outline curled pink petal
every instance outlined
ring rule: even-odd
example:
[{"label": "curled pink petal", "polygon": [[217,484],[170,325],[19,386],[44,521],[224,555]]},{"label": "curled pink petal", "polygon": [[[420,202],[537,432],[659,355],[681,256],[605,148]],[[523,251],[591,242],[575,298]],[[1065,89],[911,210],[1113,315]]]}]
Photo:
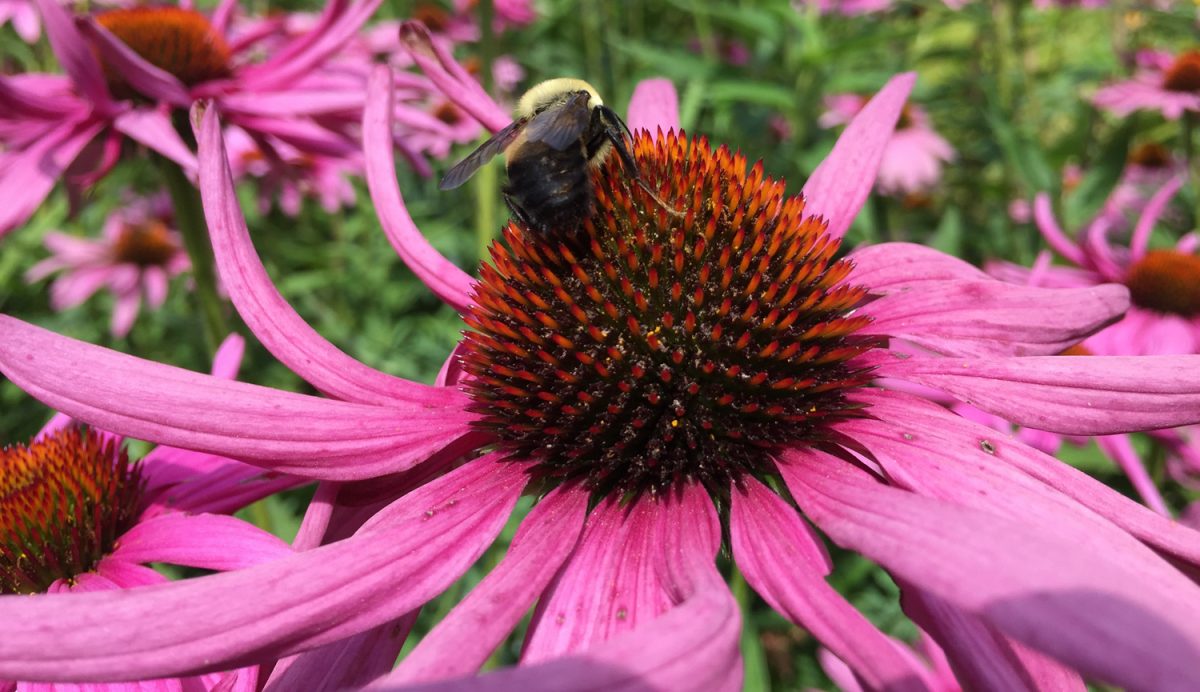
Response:
[{"label": "curled pink petal", "polygon": [[1077,435],[1101,435],[1179,426],[1200,422],[1200,355],[1170,356],[1089,356],[1068,358],[1051,356],[977,359],[927,358],[890,359],[880,364],[879,375],[898,378],[940,389],[967,403],[1021,425],[1057,433]]},{"label": "curled pink petal", "polygon": [[324,339],[303,320],[278,292],[255,252],[234,188],[218,119],[215,108],[205,108],[198,135],[201,163],[200,189],[217,265],[224,285],[243,319],[268,350],[294,371],[322,391],[342,400],[363,403],[417,402],[434,404],[447,401],[445,392],[382,373],[355,360]]},{"label": "curled pink petal", "polygon": [[1062,230],[1055,218],[1049,196],[1045,193],[1040,193],[1035,197],[1034,208],[1034,216],[1037,226],[1049,246],[1069,261],[1077,265],[1087,265],[1086,261],[1081,250]]},{"label": "curled pink petal", "polygon": [[905,73],[892,78],[871,100],[845,129],[839,138],[832,151],[807,180],[802,191],[806,201],[805,215],[821,215],[828,223],[828,236],[839,240],[849,227],[865,202],[873,186],[883,155],[905,102],[916,80],[916,73]]},{"label": "curled pink petal", "polygon": [[221,515],[172,513],[141,521],[119,538],[113,556],[132,563],[166,562],[172,564],[216,570],[230,570],[244,568],[290,555],[292,551],[289,545],[277,537],[253,525],[232,517]]},{"label": "curled pink petal", "polygon": [[[400,32],[401,40],[414,60],[422,71],[447,98],[477,120],[490,131],[496,132],[508,125],[513,120],[482,88],[479,84],[462,66],[457,63],[445,48],[433,41],[426,27],[418,21],[401,22]],[[368,93],[375,93],[369,86]]]},{"label": "curled pink petal", "polygon": [[394,672],[379,682],[389,684],[423,682],[472,674],[480,668],[492,652],[515,627],[573,549],[582,530],[587,506],[587,492],[577,489],[559,489],[540,501],[523,521],[504,560],[408,654]]},{"label": "curled pink petal", "polygon": [[1149,239],[1155,225],[1170,201],[1181,188],[1187,179],[1186,175],[1181,174],[1173,177],[1151,196],[1139,217],[1131,236],[1129,246],[1131,257],[1134,261],[1141,259],[1145,254]]},{"label": "curled pink petal", "polygon": [[526,482],[524,466],[484,456],[409,494],[381,512],[351,538],[254,567],[132,591],[56,596],[0,596],[0,619],[6,623],[6,636],[0,639],[0,678],[87,681],[173,676],[226,669],[241,661],[282,657],[348,637],[397,618],[439,594],[473,564],[501,530]]},{"label": "curled pink petal", "polygon": [[368,477],[403,469],[420,462],[458,436],[467,434],[470,417],[456,402],[462,394],[445,389],[448,406],[439,409],[417,406],[383,408],[328,400],[224,380],[136,358],[70,339],[0,314],[0,370],[20,387],[54,408],[100,428],[151,441],[256,461],[261,465],[328,478]]},{"label": "curled pink petal", "polygon": [[367,182],[372,199],[384,230],[396,251],[413,272],[441,299],[461,313],[467,309],[474,280],[435,250],[416,227],[407,211],[396,180],[391,131],[391,108],[393,87],[390,70],[383,65],[373,70],[368,87],[368,102],[364,113],[363,140]]},{"label": "curled pink petal", "polygon": [[678,98],[674,85],[669,79],[661,78],[644,79],[636,86],[628,108],[626,122],[632,132],[642,129],[654,134],[659,128],[666,131],[673,129],[677,131],[681,129],[678,105]]}]

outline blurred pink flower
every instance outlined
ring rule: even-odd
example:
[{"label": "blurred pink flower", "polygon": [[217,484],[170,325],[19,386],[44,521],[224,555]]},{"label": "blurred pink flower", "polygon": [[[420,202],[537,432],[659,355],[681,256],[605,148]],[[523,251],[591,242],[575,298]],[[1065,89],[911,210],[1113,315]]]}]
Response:
[{"label": "blurred pink flower", "polygon": [[1155,193],[1174,178],[1186,172],[1186,163],[1163,146],[1155,143],[1146,143],[1136,147],[1130,152],[1125,169],[1105,205],[1105,210],[1122,218],[1125,224],[1133,225]]},{"label": "blurred pink flower", "polygon": [[0,0],[0,28],[11,21],[14,30],[21,39],[27,43],[33,44],[39,40],[41,33],[41,22],[33,0]]},{"label": "blurred pink flower", "polygon": [[[886,148],[876,184],[880,193],[890,195],[916,195],[927,193],[940,182],[943,163],[954,160],[955,152],[948,142],[933,130],[927,114],[920,107],[908,104]],[[830,128],[850,122],[866,103],[866,98],[856,94],[839,94],[825,97],[827,110],[818,121],[823,127]]]},{"label": "blurred pink flower", "polygon": [[894,0],[793,0],[793,6],[798,11],[802,11],[806,8],[813,8],[821,14],[838,14],[846,16],[854,16],[885,11],[891,8]]},{"label": "blurred pink flower", "polygon": [[[0,449],[0,488],[6,501],[0,505],[0,593],[44,593],[77,595],[90,592],[121,590],[169,582],[165,576],[149,567],[148,563],[164,563],[217,571],[242,569],[293,554],[286,542],[258,528],[227,515],[270,494],[298,485],[298,478],[268,472],[227,458],[159,445],[136,463],[128,461],[121,436],[80,427],[62,413],[55,416],[28,446],[14,445]],[[254,690],[256,667],[177,680],[153,680],[160,688]],[[230,379],[236,375],[244,344],[240,336],[229,336],[218,351],[213,364],[213,376]],[[35,685],[0,681],[0,690],[76,690],[76,685]],[[138,682],[88,686],[97,691],[146,689]]]},{"label": "blurred pink flower", "polygon": [[1063,8],[1096,9],[1108,6],[1109,0],[1033,0],[1033,5],[1036,9],[1045,10],[1056,7]]},{"label": "blurred pink flower", "polygon": [[80,305],[100,289],[107,288],[115,297],[110,329],[115,338],[125,337],[138,315],[143,298],[151,310],[161,307],[167,296],[170,279],[188,269],[190,264],[174,225],[173,214],[167,195],[161,194],[151,198],[133,200],[109,215],[97,239],[88,239],[57,232],[47,233],[44,242],[53,255],[31,267],[24,278],[32,283],[58,273],[50,289],[51,307],[60,311]]},{"label": "blurred pink flower", "polygon": [[[1198,238],[1194,235],[1185,236],[1173,250],[1149,249],[1148,245],[1155,223],[1187,177],[1180,173],[1160,187],[1145,204],[1127,246],[1114,245],[1110,239],[1112,227],[1118,221],[1108,207],[1074,239],[1063,231],[1055,220],[1048,195],[1038,195],[1034,207],[1036,224],[1049,246],[1074,266],[1052,265],[1048,253],[1043,253],[1032,268],[1005,262],[989,262],[986,267],[988,273],[1004,280],[1026,285],[1075,289],[1121,282],[1130,289],[1132,304],[1123,319],[1083,340],[1073,353],[1115,356],[1190,354],[1200,353],[1200,257],[1195,254]],[[1171,513],[1127,435],[1097,437],[1099,446],[1125,473],[1148,506],[1165,515]],[[1192,428],[1153,431],[1152,435],[1167,448],[1169,465],[1178,480],[1200,474],[1200,441]],[[1062,438],[1035,432],[1043,442],[1037,446],[1053,454]]]},{"label": "blurred pink flower", "polygon": [[236,126],[226,128],[226,140],[230,162],[235,178],[249,176],[257,179],[261,211],[266,213],[276,202],[285,214],[295,217],[301,212],[303,198],[310,197],[317,199],[325,211],[332,213],[353,206],[357,197],[351,179],[361,176],[363,169],[360,155],[332,157],[315,154],[304,154],[282,142],[264,150],[255,139]]},{"label": "blurred pink flower", "polygon": [[[324,480],[301,530],[324,545],[260,566],[113,598],[0,597],[0,674],[81,680],[184,673],[301,653],[268,681],[283,689],[319,672],[328,687],[362,683],[390,670],[415,610],[456,581],[500,533],[521,493],[538,497],[503,560],[375,688],[471,677],[538,600],[520,666],[488,674],[479,684],[516,689],[678,688],[735,689],[742,683],[738,608],[715,566],[723,529],[711,491],[727,512],[731,555],[752,586],[780,613],[810,630],[873,688],[916,688],[925,673],[829,586],[830,555],[798,510],[842,546],[876,560],[904,585],[906,609],[962,669],[1081,688],[1081,678],[1049,655],[1094,679],[1135,686],[1151,678],[1200,685],[1193,661],[1200,646],[1200,589],[1159,554],[1200,565],[1197,536],[1054,460],[909,394],[860,386],[875,375],[937,387],[1003,416],[1069,434],[1098,434],[1200,421],[1200,357],[1048,358],[1120,314],[1128,303],[1122,286],[1060,291],[1005,285],[960,261],[920,246],[887,243],[834,259],[840,240],[867,197],[914,76],[895,77],[858,115],[804,187],[805,202],[728,150],[677,135],[639,136],[635,148],[647,183],[686,213],[676,241],[644,194],[610,164],[600,182],[608,217],[643,230],[656,253],[624,230],[606,244],[586,225],[601,263],[511,226],[479,283],[433,250],[406,212],[391,153],[393,77],[381,66],[372,77],[364,124],[367,178],[385,233],[414,272],[480,329],[430,388],[395,378],[358,363],[320,337],[282,300],[253,249],[233,188],[216,113],[207,108],[200,123],[201,187],[219,268],[241,317],[271,352],[331,400],[220,381],[73,341],[5,316],[0,319],[0,370],[21,387],[98,425]],[[627,447],[643,426],[654,433],[646,446],[692,438],[711,465],[691,465],[691,453],[657,459],[643,443],[581,469],[572,483],[538,451],[525,457],[520,434],[559,436],[589,455]],[[456,63],[409,25],[415,60],[451,99],[494,131],[510,119]],[[728,333],[693,418],[677,413],[675,396],[693,403],[689,359],[674,357],[678,337],[700,321]],[[670,83],[655,79],[638,87],[627,120],[634,130],[678,126],[678,106]],[[772,360],[795,363],[797,375],[761,401],[713,402],[729,377],[751,392]],[[693,319],[648,301],[647,281],[659,281],[666,296],[693,261],[713,272],[668,305],[693,306]],[[735,441],[784,410],[798,418],[761,447]],[[626,385],[636,421],[606,416]],[[893,356],[887,338],[916,342],[929,354]],[[609,492],[639,478],[663,484],[658,492]],[[746,320],[803,349],[759,341]],[[764,285],[759,262],[793,275]],[[758,479],[767,474],[790,491],[786,499]],[[494,426],[507,409],[517,418],[512,429]],[[781,268],[770,263],[782,251],[795,261]],[[708,439],[694,433],[703,420],[713,424]],[[601,324],[625,340],[605,343]],[[368,519],[334,525],[354,511]],[[768,307],[800,298],[789,312]],[[600,339],[599,358],[582,347]],[[718,418],[710,408],[738,404]]]},{"label": "blurred pink flower", "polygon": [[1136,58],[1142,69],[1131,79],[1115,83],[1098,90],[1093,97],[1093,104],[1123,118],[1136,110],[1152,110],[1160,112],[1167,119],[1178,119],[1186,111],[1200,112],[1200,50],[1185,50],[1177,55],[1156,51],[1141,51]]}]

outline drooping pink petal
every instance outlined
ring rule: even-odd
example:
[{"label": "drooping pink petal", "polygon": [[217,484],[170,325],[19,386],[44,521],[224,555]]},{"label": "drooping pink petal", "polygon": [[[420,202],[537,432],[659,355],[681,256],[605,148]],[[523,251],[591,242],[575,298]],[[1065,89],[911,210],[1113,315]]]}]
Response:
[{"label": "drooping pink petal", "polygon": [[1200,602],[1194,584],[1169,568],[1155,570],[1152,579],[1119,556],[1092,549],[1077,531],[1025,521],[884,486],[838,458],[810,450],[792,454],[780,468],[791,492],[807,516],[842,546],[862,553],[902,578],[978,616],[1008,636],[1051,655],[1089,676],[1138,689],[1185,689],[1200,684],[1200,673],[1190,663],[1200,651]]},{"label": "drooping pink petal", "polygon": [[522,464],[500,461],[493,455],[479,458],[400,499],[381,512],[351,538],[257,566],[133,591],[57,596],[0,596],[0,620],[6,623],[5,637],[0,638],[0,678],[78,680],[146,678],[226,669],[246,661],[278,658],[343,639],[400,617],[443,591],[479,557],[500,531],[526,483],[526,470]]},{"label": "drooping pink petal", "polygon": [[139,523],[119,538],[112,556],[133,563],[167,562],[171,564],[216,570],[234,570],[252,566],[291,555],[292,548],[279,538],[253,525],[230,516],[207,514],[189,514],[175,513],[162,515]]},{"label": "drooping pink petal", "polygon": [[115,300],[110,323],[110,333],[116,338],[124,338],[131,329],[140,310],[141,296],[137,291],[118,296]]},{"label": "drooping pink petal", "polygon": [[85,38],[90,40],[89,44],[97,47],[105,62],[138,92],[153,100],[164,102],[180,107],[189,107],[192,100],[184,84],[171,73],[152,64],[99,24],[94,18],[87,17],[78,22],[78,28]]},{"label": "drooping pink petal", "polygon": [[310,550],[320,545],[332,518],[341,484],[334,482],[323,481],[318,484],[312,499],[305,511],[299,528],[292,544],[293,549],[297,551]]},{"label": "drooping pink petal", "polygon": [[877,373],[881,376],[895,377],[946,391],[962,401],[1021,425],[1062,434],[1101,435],[1179,426],[1200,422],[1200,355],[1175,355],[1171,356],[1114,356],[989,358],[985,359],[931,358],[884,359]]},{"label": "drooping pink petal", "polygon": [[669,79],[661,78],[644,79],[636,86],[628,108],[626,122],[631,131],[636,132],[642,129],[654,134],[660,127],[664,132],[673,129],[677,131],[681,128],[678,105],[678,98],[674,85]]},{"label": "drooping pink petal", "polygon": [[392,152],[391,118],[393,91],[390,69],[380,65],[372,72],[368,87],[368,101],[363,117],[363,141],[367,183],[382,226],[393,246],[407,266],[440,298],[461,313],[468,307],[474,280],[433,248],[417,228],[407,211],[396,179],[394,158]]},{"label": "drooping pink petal", "polygon": [[1171,515],[1163,498],[1149,474],[1141,457],[1135,449],[1127,435],[1107,435],[1094,438],[1098,447],[1119,466],[1148,507],[1169,519]]},{"label": "drooping pink petal", "polygon": [[130,589],[138,587],[164,583],[169,581],[167,577],[151,568],[143,565],[110,556],[101,559],[95,571],[122,589]]},{"label": "drooping pink petal", "polygon": [[667,611],[671,605],[669,596],[660,584],[659,551],[651,544],[663,509],[659,503],[649,500],[640,501],[629,507],[611,498],[603,501],[589,513],[586,528],[567,564],[560,570],[535,611],[522,654],[522,662],[534,663],[588,648],[622,633],[632,630]]},{"label": "drooping pink petal", "polygon": [[333,21],[318,31],[309,31],[311,38],[300,50],[295,51],[285,60],[273,60],[269,65],[263,64],[246,78],[254,90],[263,91],[284,88],[302,78],[326,61],[332,54],[346,45],[381,4],[382,0],[354,0],[345,5],[345,11],[338,13]]},{"label": "drooping pink petal", "polygon": [[213,357],[212,367],[210,372],[213,376],[221,379],[234,380],[237,376],[245,350],[245,339],[238,334],[234,333],[227,336],[218,347]]},{"label": "drooping pink petal", "polygon": [[976,617],[965,612],[937,597],[909,584],[901,585],[903,610],[925,631],[931,633],[945,651],[957,679],[967,689],[989,692],[1043,691],[1082,692],[1087,689],[1077,673],[1006,637]]},{"label": "drooping pink petal", "polygon": [[[1148,510],[1065,463],[1025,445],[1013,443],[984,426],[973,424],[940,406],[898,392],[863,389],[855,393],[854,400],[868,405],[870,411],[881,420],[892,421],[902,426],[897,434],[906,445],[917,444],[924,448],[923,455],[955,454],[953,469],[972,457],[978,467],[990,469],[992,474],[1002,474],[1004,470],[1000,465],[1010,466],[1043,483],[1102,516],[1157,550],[1182,560],[1200,565],[1200,542],[1194,532]],[[992,496],[997,496],[998,489],[981,488]],[[1018,502],[1015,513],[1023,511]],[[914,439],[903,439],[906,434]]]},{"label": "drooping pink petal", "polygon": [[194,174],[197,169],[197,157],[184,142],[170,120],[169,112],[161,109],[133,108],[114,116],[113,126],[116,130],[176,163],[188,174]]},{"label": "drooping pink petal", "polygon": [[229,381],[135,358],[49,332],[0,314],[0,370],[16,384],[51,407],[97,427],[149,441],[251,460],[262,466],[324,478],[339,479],[374,476],[411,467],[469,430],[470,414],[455,407],[431,410],[423,406],[376,407],[328,400]]},{"label": "drooping pink petal", "polygon": [[1078,245],[1065,234],[1059,226],[1054,214],[1049,196],[1045,193],[1040,193],[1035,197],[1034,208],[1034,218],[1041,233],[1049,246],[1073,264],[1081,266],[1089,266],[1087,261]]},{"label": "drooping pink petal", "polygon": [[200,191],[218,268],[224,285],[243,319],[268,350],[290,368],[322,391],[344,401],[385,404],[405,401],[444,406],[456,406],[466,402],[463,395],[433,388],[386,374],[358,362],[324,339],[304,321],[278,292],[255,252],[234,188],[216,109],[210,107],[204,111],[198,137],[201,161]]},{"label": "drooping pink petal", "polygon": [[5,201],[0,207],[0,236],[24,223],[42,203],[66,170],[79,154],[104,128],[103,122],[89,119],[81,122],[67,122],[39,138],[24,150],[14,153],[5,167],[0,170],[0,198]]},{"label": "drooping pink petal", "polygon": [[952,280],[973,281],[987,278],[987,274],[963,260],[922,245],[896,242],[865,245],[852,251],[848,257],[855,265],[846,283],[868,286],[873,289],[883,289],[901,286],[917,285],[925,281]]},{"label": "drooping pink petal", "polygon": [[310,119],[296,118],[260,117],[231,113],[229,119],[231,123],[239,126],[248,131],[272,136],[302,151],[312,154],[338,158],[351,157],[359,151],[359,147],[353,139],[339,132],[329,129]]},{"label": "drooping pink petal", "polygon": [[1129,292],[1123,285],[1109,284],[1073,289],[1045,289],[1008,284],[988,278],[983,280],[926,281],[885,291],[885,295],[864,307],[863,312],[873,317],[873,322],[859,332],[900,338],[938,353],[962,356],[1016,355],[1054,355],[1078,343],[1101,328],[1118,320],[1129,305]]},{"label": "drooping pink petal", "polygon": [[1169,202],[1181,188],[1188,178],[1184,173],[1173,177],[1150,197],[1140,215],[1130,239],[1129,247],[1132,260],[1136,261],[1144,256],[1152,230]]},{"label": "drooping pink petal", "polygon": [[457,63],[445,48],[433,41],[426,27],[418,21],[404,21],[400,27],[400,37],[410,55],[422,71],[447,98],[474,118],[490,131],[496,132],[508,125],[513,120],[482,88],[479,84],[462,66]]},{"label": "drooping pink petal", "polygon": [[921,671],[902,655],[893,642],[875,627],[824,580],[830,569],[829,559],[820,540],[800,518],[796,511],[758,481],[749,479],[731,493],[730,537],[735,559],[746,580],[775,610],[806,629],[853,668],[871,688],[897,690],[922,690]]},{"label": "drooping pink petal", "polygon": [[514,628],[572,551],[582,530],[587,507],[587,492],[577,489],[559,489],[540,501],[523,521],[504,560],[406,656],[397,669],[382,682],[390,684],[424,682],[473,674],[480,668],[492,652]]},{"label": "drooping pink petal", "polygon": [[92,102],[96,109],[102,113],[111,112],[115,106],[110,95],[99,63],[90,45],[80,33],[67,7],[53,0],[34,0],[46,26],[48,40],[55,55],[77,90]]},{"label": "drooping pink petal", "polygon": [[356,635],[283,660],[278,663],[264,688],[264,692],[286,692],[290,690],[336,690],[357,689],[378,678],[391,670],[419,613],[415,610],[398,619]]},{"label": "drooping pink petal", "polygon": [[178,512],[228,514],[270,495],[300,485],[305,481],[297,477],[270,471],[221,456],[160,445],[144,457],[143,476],[147,482],[143,497],[144,507],[142,519],[165,513]]},{"label": "drooping pink petal", "polygon": [[805,215],[822,215],[828,222],[827,234],[837,240],[844,235],[865,202],[872,188],[885,150],[905,102],[916,80],[916,73],[904,73],[893,78],[879,91],[846,128],[838,139],[832,151],[807,180],[802,191],[806,201]]}]

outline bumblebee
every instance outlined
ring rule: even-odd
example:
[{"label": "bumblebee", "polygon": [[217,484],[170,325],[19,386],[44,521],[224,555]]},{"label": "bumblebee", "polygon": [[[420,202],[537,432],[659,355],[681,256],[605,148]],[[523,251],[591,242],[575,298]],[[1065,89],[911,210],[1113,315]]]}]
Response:
[{"label": "bumblebee", "polygon": [[459,187],[485,163],[503,151],[509,180],[503,188],[504,199],[516,218],[527,227],[545,236],[564,234],[573,235],[593,211],[594,195],[589,179],[590,169],[601,166],[613,151],[617,153],[626,172],[640,183],[636,165],[625,139],[633,140],[628,127],[614,111],[607,107],[591,84],[577,79],[559,78],[540,83],[524,94],[516,106],[514,122],[498,132],[448,172],[439,185],[443,191]]}]

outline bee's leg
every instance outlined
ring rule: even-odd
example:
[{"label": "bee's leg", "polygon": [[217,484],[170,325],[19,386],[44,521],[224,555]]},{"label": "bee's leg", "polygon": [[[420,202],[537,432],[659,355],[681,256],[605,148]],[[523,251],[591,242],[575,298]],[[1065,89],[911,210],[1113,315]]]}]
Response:
[{"label": "bee's leg", "polygon": [[533,222],[527,213],[516,201],[510,193],[504,192],[502,196],[506,204],[519,223],[525,227],[532,230],[540,230]]}]

